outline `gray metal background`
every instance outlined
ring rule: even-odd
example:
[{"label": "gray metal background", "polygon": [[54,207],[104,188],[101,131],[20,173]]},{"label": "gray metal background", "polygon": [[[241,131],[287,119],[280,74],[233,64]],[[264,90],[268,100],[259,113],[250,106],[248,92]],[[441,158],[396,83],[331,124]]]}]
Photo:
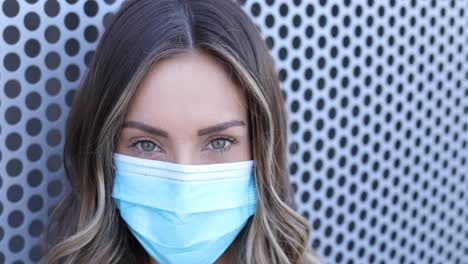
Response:
[{"label": "gray metal background", "polygon": [[[261,29],[274,57],[281,78],[289,116],[289,147],[290,169],[300,213],[308,218],[312,226],[310,244],[329,263],[468,263],[468,26],[468,1],[309,1],[247,0],[242,2],[243,8]],[[41,255],[38,245],[48,212],[66,190],[60,158],[63,141],[63,129],[72,96],[110,16],[119,6],[122,1],[37,1],[3,0],[0,15],[0,59],[0,207],[0,263],[36,263]]]}]

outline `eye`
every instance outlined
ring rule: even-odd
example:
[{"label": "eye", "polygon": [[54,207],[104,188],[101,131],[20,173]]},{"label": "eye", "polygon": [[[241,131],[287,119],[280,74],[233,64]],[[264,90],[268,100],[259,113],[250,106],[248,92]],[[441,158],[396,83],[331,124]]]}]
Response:
[{"label": "eye", "polygon": [[212,146],[208,148],[217,151],[224,151],[228,150],[231,145],[236,143],[237,142],[233,139],[224,138],[220,137],[221,138],[217,138],[211,141],[208,146]]},{"label": "eye", "polygon": [[151,141],[147,140],[139,140],[132,144],[132,147],[137,148],[138,151],[145,152],[153,152],[154,149],[160,149],[157,145]]}]

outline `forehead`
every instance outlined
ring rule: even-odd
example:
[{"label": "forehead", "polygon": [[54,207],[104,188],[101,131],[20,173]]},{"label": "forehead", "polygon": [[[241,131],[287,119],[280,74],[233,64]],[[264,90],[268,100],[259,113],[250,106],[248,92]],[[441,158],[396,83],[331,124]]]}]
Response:
[{"label": "forehead", "polygon": [[241,95],[240,88],[226,68],[220,60],[207,53],[196,51],[178,54],[155,63],[144,76],[130,102],[127,119],[137,120],[153,124],[182,125],[197,124],[197,127],[204,124],[208,125],[231,119],[246,119],[247,112],[245,98]]}]

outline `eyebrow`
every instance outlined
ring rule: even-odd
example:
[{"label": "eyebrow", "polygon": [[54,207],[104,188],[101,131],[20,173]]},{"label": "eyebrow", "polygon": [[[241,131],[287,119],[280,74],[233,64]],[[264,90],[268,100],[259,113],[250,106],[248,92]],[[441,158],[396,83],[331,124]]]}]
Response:
[{"label": "eyebrow", "polygon": [[[198,136],[202,136],[222,131],[235,126],[246,126],[245,122],[241,120],[231,120],[231,121],[219,123],[219,124],[198,130]],[[125,121],[122,127],[125,128],[135,128],[153,135],[164,137],[168,138],[168,133],[161,129],[154,127],[148,125],[140,122],[134,121]]]}]

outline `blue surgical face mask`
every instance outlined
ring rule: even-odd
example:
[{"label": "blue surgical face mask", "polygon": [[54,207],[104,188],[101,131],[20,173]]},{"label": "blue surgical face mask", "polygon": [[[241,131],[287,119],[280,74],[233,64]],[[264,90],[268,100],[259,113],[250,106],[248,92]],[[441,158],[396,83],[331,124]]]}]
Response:
[{"label": "blue surgical face mask", "polygon": [[161,264],[172,263],[194,264],[214,263],[235,239],[250,218],[255,213],[256,205],[256,196],[254,160],[236,162],[201,165],[187,165],[140,158],[114,153],[115,175],[112,194],[121,215],[131,232],[150,255]]}]

